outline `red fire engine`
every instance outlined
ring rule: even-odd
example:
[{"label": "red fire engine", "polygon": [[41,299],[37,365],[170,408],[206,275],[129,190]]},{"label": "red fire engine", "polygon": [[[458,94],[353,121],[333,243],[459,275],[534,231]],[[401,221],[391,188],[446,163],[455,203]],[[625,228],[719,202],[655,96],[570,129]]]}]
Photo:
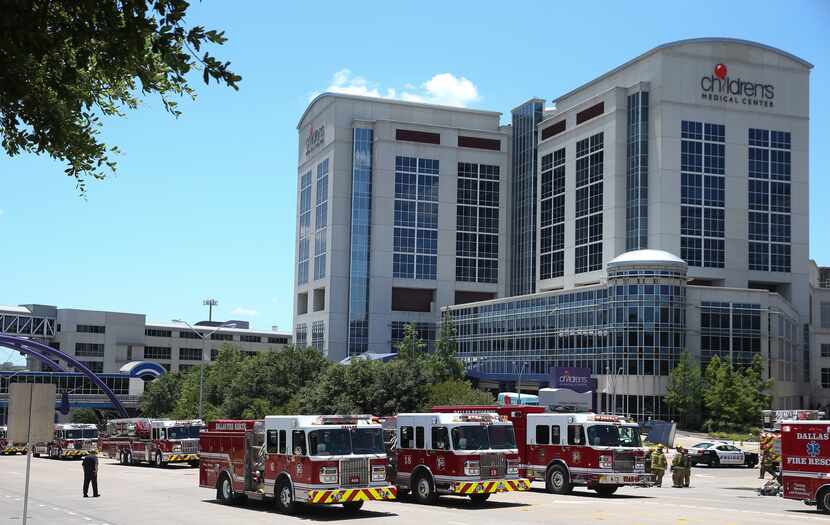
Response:
[{"label": "red fire engine", "polygon": [[101,439],[101,448],[106,457],[119,460],[122,465],[138,464],[143,462],[152,464],[157,467],[162,467],[171,463],[188,463],[192,466],[197,466],[199,461],[198,451],[200,430],[205,426],[201,419],[176,421],[166,419],[127,418],[108,421],[106,436]]},{"label": "red fire engine", "polygon": [[412,490],[415,498],[419,503],[434,504],[440,494],[467,496],[475,503],[484,503],[492,493],[529,490],[530,481],[519,477],[519,459],[513,426],[509,421],[502,421],[496,413],[463,414],[459,413],[423,413],[419,414],[400,414],[395,418],[395,436],[391,449],[391,463],[392,479],[400,492]]},{"label": "red fire engine", "polygon": [[825,420],[810,420],[804,421],[786,420],[781,422],[781,449],[783,496],[790,499],[802,500],[809,505],[815,504],[819,510],[830,514],[830,422]]},{"label": "red fire engine", "polygon": [[209,423],[207,430],[202,432],[200,443],[200,487],[216,489],[218,501],[232,505],[245,497],[257,500],[274,500],[278,511],[286,513],[296,512],[298,503],[319,504],[342,504],[348,511],[356,511],[368,500],[394,500],[397,490],[387,482],[387,462],[381,426],[369,416],[268,416],[263,420],[220,420]]},{"label": "red fire engine", "polygon": [[9,455],[24,454],[26,453],[26,449],[25,445],[19,444],[9,443],[7,439],[7,426],[0,426],[0,455]]},{"label": "red fire engine", "polygon": [[85,456],[92,450],[97,450],[98,442],[98,433],[97,426],[93,424],[80,424],[70,423],[68,424],[55,424],[54,439],[50,442],[39,442],[34,444],[32,452],[35,457],[45,455],[53,459],[78,458]]},{"label": "red fire engine", "polygon": [[619,487],[628,485],[644,487],[653,486],[655,476],[646,472],[645,461],[648,450],[641,446],[638,425],[619,416],[588,413],[558,413],[546,412],[544,407],[508,405],[504,406],[455,406],[435,407],[433,411],[448,412],[468,412],[481,411],[495,412],[513,421],[518,441],[518,452],[521,459],[520,474],[532,480],[544,480],[549,492],[557,494],[569,494],[574,486],[585,486],[604,496],[613,494]]}]

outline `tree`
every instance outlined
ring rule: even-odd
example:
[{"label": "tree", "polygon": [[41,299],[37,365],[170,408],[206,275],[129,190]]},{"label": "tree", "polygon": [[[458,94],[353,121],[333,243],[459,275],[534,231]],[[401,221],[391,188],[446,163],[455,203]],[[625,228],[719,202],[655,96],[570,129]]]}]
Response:
[{"label": "tree", "polygon": [[699,417],[701,406],[702,382],[700,366],[692,357],[688,351],[683,351],[670,375],[665,401],[678,415],[682,426],[686,428]]},{"label": "tree", "polygon": [[404,326],[404,336],[402,340],[395,345],[398,351],[399,358],[406,361],[414,361],[422,353],[426,346],[422,339],[418,336],[416,324],[414,323],[409,323]]},{"label": "tree", "polygon": [[236,89],[241,78],[229,69],[230,62],[222,62],[201,48],[208,44],[222,45],[227,41],[222,32],[184,24],[189,5],[185,0],[101,0],[90,2],[71,0],[23,0],[3,3],[0,9],[0,131],[3,147],[10,157],[22,152],[46,154],[66,164],[65,174],[74,178],[79,192],[84,193],[86,176],[101,179],[117,168],[110,156],[119,150],[107,145],[100,139],[101,117],[121,117],[125,109],[137,109],[142,97],[158,94],[165,109],[176,118],[180,115],[175,98],[185,97],[196,98],[187,76],[195,69],[202,69],[202,80],[208,85],[210,79]]},{"label": "tree", "polygon": [[153,381],[145,384],[144,392],[141,399],[140,408],[141,414],[146,417],[164,417],[168,416],[172,413],[181,394],[181,390],[183,381],[183,375],[179,373],[167,373]]},{"label": "tree", "polygon": [[452,379],[430,386],[428,399],[425,405],[424,409],[428,410],[437,405],[491,405],[497,402],[491,393],[473,388],[468,381]]},{"label": "tree", "polygon": [[70,421],[73,423],[98,424],[98,417],[94,409],[82,408],[72,410],[70,414]]},{"label": "tree", "polygon": [[436,341],[436,345],[435,352],[429,354],[428,359],[430,365],[433,382],[439,382],[451,380],[462,380],[465,376],[465,372],[464,365],[456,357],[457,348],[455,324],[452,318],[445,312],[442,316],[438,337]]},{"label": "tree", "polygon": [[[208,420],[224,417],[221,408],[228,394],[228,388],[237,378],[244,358],[241,351],[233,345],[225,343],[220,348],[216,360],[209,366],[204,366],[203,399],[203,419]],[[179,397],[173,411],[172,416],[177,419],[186,419],[198,417],[200,372],[198,368],[194,368],[184,376]]]}]

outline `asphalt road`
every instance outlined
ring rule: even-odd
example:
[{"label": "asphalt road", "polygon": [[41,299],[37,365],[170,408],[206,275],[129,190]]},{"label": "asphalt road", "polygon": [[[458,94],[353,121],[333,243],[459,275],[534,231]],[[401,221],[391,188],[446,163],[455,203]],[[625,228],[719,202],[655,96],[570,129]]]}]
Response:
[{"label": "asphalt road", "polygon": [[[80,462],[33,458],[29,510],[30,524],[138,525],[155,524],[259,524],[318,522],[379,524],[384,523],[423,525],[484,525],[581,523],[710,525],[721,524],[791,524],[830,523],[830,518],[799,502],[756,495],[758,470],[693,468],[692,488],[623,489],[609,499],[579,488],[570,496],[555,496],[545,493],[541,484],[535,484],[532,492],[496,495],[484,506],[476,509],[466,499],[443,497],[435,507],[420,506],[409,501],[368,503],[360,513],[346,516],[339,506],[307,508],[295,517],[276,514],[270,505],[255,502],[239,507],[227,507],[214,502],[215,492],[197,486],[198,469],[175,467],[160,469],[138,466],[122,466],[102,458],[98,477],[102,498],[81,498],[82,471]],[[24,494],[25,456],[0,457],[0,523],[20,523]]]}]

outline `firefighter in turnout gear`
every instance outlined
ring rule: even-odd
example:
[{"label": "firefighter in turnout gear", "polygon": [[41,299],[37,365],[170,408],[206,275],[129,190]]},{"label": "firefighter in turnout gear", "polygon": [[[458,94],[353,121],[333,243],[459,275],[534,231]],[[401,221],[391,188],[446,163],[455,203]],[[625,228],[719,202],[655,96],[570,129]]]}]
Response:
[{"label": "firefighter in turnout gear", "polygon": [[689,487],[690,477],[690,459],[687,452],[681,445],[676,448],[676,453],[672,461],[672,469],[673,487]]},{"label": "firefighter in turnout gear", "polygon": [[652,472],[655,476],[656,485],[661,488],[662,482],[667,466],[667,461],[662,444],[658,446],[653,452],[651,458],[651,468]]}]

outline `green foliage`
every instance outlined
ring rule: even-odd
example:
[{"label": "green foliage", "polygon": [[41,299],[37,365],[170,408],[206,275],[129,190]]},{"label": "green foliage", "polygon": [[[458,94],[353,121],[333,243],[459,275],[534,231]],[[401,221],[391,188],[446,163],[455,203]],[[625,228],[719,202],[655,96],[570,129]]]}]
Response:
[{"label": "green foliage", "polygon": [[716,356],[707,365],[704,376],[705,391],[703,397],[708,419],[704,425],[709,432],[732,432],[745,433],[757,425],[761,417],[761,411],[769,405],[769,397],[766,393],[772,386],[772,379],[763,379],[763,363],[760,356],[755,355],[751,365],[743,370],[733,370],[730,364]]},{"label": "green foliage", "polygon": [[70,421],[73,423],[98,424],[98,417],[94,409],[82,408],[80,409],[75,409],[70,412]]},{"label": "green foliage", "polygon": [[429,396],[424,408],[428,410],[432,407],[439,405],[493,405],[496,401],[494,397],[491,393],[473,388],[471,384],[467,381],[456,379],[453,379],[434,384],[429,389]]},{"label": "green foliage", "polygon": [[464,365],[455,356],[457,351],[456,332],[454,322],[448,314],[444,312],[442,319],[436,345],[435,351],[427,355],[433,381],[438,382],[452,380],[461,380],[465,375]]},{"label": "green foliage", "polygon": [[686,428],[696,423],[701,409],[701,398],[703,387],[699,364],[692,357],[688,351],[683,351],[670,375],[665,401],[678,415],[682,426]]},{"label": "green foliage", "polygon": [[153,381],[145,384],[144,394],[142,396],[140,406],[140,410],[143,415],[147,417],[162,417],[172,413],[181,394],[183,379],[182,374],[176,373],[165,374]]},{"label": "green foliage", "polygon": [[176,118],[180,115],[175,98],[195,98],[195,92],[188,81],[189,72],[201,68],[203,81],[208,84],[210,79],[236,89],[241,77],[229,69],[230,63],[220,61],[201,48],[208,44],[222,45],[227,41],[223,32],[184,25],[189,3],[182,0],[104,0],[79,2],[75,0],[30,0],[3,3],[0,12],[0,131],[5,152],[10,156],[24,152],[48,155],[66,164],[65,174],[74,178],[80,192],[84,194],[86,177],[102,179],[117,168],[110,156],[119,150],[107,145],[100,139],[101,117],[121,117],[124,109],[137,109],[142,97],[158,94],[165,109]]},{"label": "green foliage", "polygon": [[413,361],[422,353],[426,347],[426,344],[418,337],[417,330],[415,323],[409,323],[404,326],[404,337],[396,346],[398,353],[400,359],[407,361]]}]

